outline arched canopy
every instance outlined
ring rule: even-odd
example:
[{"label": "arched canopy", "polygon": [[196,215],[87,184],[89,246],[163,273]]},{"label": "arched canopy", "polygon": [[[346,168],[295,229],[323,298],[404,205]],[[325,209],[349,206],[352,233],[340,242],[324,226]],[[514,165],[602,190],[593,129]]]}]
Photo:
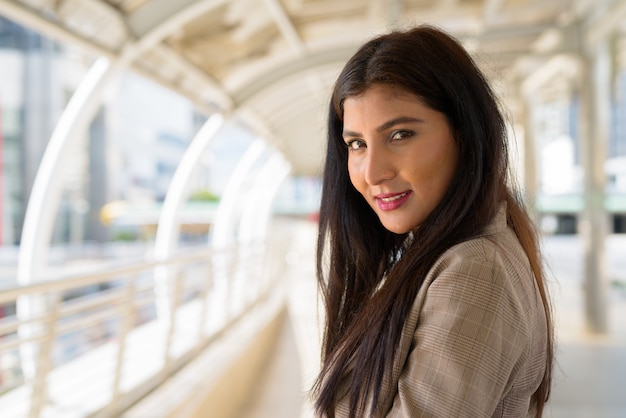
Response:
[{"label": "arched canopy", "polygon": [[132,68],[189,98],[208,114],[217,110],[223,113],[233,113],[254,129],[259,129],[291,163],[294,175],[311,175],[320,172],[325,109],[330,86],[341,66],[356,46],[374,33],[393,27],[425,22],[443,27],[463,39],[502,91],[505,100],[514,102],[518,93],[507,91],[507,86],[518,85],[533,73],[534,78],[554,55],[578,51],[587,43],[595,42],[617,28],[626,27],[626,2],[613,0],[316,0],[28,0],[0,1],[0,14],[62,41],[76,43],[100,55],[129,62]]}]

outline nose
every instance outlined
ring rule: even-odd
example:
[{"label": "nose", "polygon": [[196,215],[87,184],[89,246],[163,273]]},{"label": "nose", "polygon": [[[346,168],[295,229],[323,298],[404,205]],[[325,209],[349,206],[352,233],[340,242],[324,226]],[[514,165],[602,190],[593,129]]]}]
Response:
[{"label": "nose", "polygon": [[393,164],[393,160],[387,151],[382,147],[377,147],[373,146],[368,148],[366,157],[364,163],[364,177],[366,182],[370,185],[378,185],[387,180],[391,179],[395,176],[395,172]]}]

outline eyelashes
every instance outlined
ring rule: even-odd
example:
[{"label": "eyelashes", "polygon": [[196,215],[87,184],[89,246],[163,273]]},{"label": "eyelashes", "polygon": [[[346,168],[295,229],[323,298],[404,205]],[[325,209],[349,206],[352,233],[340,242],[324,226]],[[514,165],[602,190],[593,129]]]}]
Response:
[{"label": "eyelashes", "polygon": [[[395,142],[400,141],[411,138],[417,134],[415,131],[409,130],[397,130],[390,133],[387,140],[390,142]],[[356,151],[361,149],[367,146],[365,142],[362,139],[356,138],[345,141],[346,146],[349,151]]]},{"label": "eyelashes", "polygon": [[416,133],[416,132],[409,130],[399,130],[391,133],[390,138],[390,140],[394,141],[411,138],[412,137],[417,134]]},{"label": "eyelashes", "polygon": [[346,142],[346,147],[347,147],[349,151],[354,151],[358,150],[362,148],[366,145],[364,141],[359,139],[353,139]]}]

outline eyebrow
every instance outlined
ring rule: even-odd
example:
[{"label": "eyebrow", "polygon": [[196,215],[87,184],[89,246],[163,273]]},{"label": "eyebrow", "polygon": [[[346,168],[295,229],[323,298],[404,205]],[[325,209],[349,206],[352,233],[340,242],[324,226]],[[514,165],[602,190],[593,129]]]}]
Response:
[{"label": "eyebrow", "polygon": [[[384,123],[377,128],[376,127],[376,131],[380,133],[396,125],[404,123],[425,123],[425,120],[418,118],[403,116],[396,118],[391,120]],[[352,131],[348,131],[344,130],[341,135],[345,137],[347,136],[350,137],[357,137],[361,135],[356,132]]]}]

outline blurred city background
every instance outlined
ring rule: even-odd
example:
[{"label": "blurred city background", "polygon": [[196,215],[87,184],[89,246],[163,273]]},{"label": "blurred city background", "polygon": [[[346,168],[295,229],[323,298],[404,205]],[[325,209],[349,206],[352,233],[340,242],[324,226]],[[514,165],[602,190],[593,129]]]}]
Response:
[{"label": "blurred city background", "polygon": [[332,83],[346,60],[362,42],[383,31],[426,22],[446,29],[461,40],[490,79],[506,111],[516,176],[540,227],[557,324],[557,372],[547,417],[626,417],[626,89],[626,0],[11,0],[0,0],[0,418],[42,417],[311,417],[307,393],[319,363],[319,320],[314,268],[315,234],[325,133],[325,113]]}]

